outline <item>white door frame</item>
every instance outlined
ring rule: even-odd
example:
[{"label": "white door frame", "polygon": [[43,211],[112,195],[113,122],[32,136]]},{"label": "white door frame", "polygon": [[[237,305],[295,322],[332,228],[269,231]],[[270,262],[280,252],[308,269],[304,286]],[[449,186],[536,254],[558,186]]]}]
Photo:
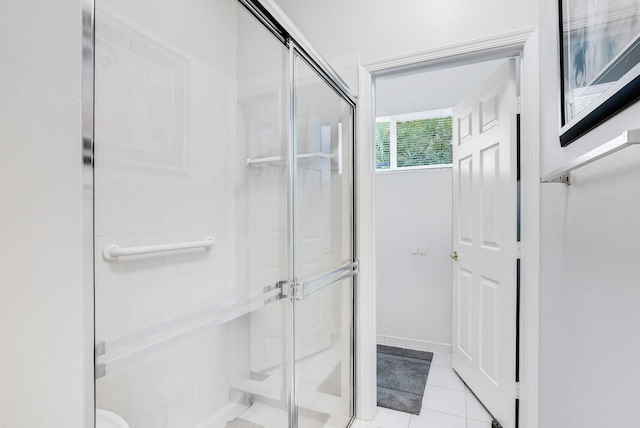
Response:
[{"label": "white door frame", "polygon": [[376,293],[374,194],[375,184],[374,135],[374,91],[373,78],[411,68],[443,68],[485,60],[518,55],[521,61],[520,77],[521,117],[521,235],[522,247],[519,345],[520,349],[520,382],[521,388],[519,418],[519,428],[538,428],[539,275],[540,269],[540,204],[539,85],[539,38],[537,29],[528,29],[517,32],[374,62],[360,65],[355,153],[356,161],[356,248],[360,264],[356,292],[356,415],[362,420],[372,420],[376,411]]}]

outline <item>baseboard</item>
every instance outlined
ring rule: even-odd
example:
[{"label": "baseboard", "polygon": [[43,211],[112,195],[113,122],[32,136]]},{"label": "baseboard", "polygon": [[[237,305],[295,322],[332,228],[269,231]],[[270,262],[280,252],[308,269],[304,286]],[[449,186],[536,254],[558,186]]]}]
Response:
[{"label": "baseboard", "polygon": [[377,344],[400,347],[401,348],[435,352],[452,353],[452,349],[451,344],[436,342],[423,341],[414,339],[391,336],[377,335]]}]

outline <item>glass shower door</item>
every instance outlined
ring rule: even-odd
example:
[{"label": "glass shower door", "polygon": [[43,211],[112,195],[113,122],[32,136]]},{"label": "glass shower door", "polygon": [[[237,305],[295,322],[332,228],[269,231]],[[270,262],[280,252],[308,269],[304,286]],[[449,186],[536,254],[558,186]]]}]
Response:
[{"label": "glass shower door", "polygon": [[287,279],[289,268],[288,231],[289,169],[289,92],[285,87],[289,49],[236,0],[192,2],[97,0],[95,44],[95,208],[96,404],[98,416],[116,414],[134,428],[212,428],[268,425],[274,414],[286,417],[285,348],[285,315],[288,301],[282,298],[281,282]]},{"label": "glass shower door", "polygon": [[222,0],[197,2],[95,0],[95,239],[96,408],[99,416],[117,414],[133,428],[345,427],[353,415],[353,276],[357,271],[353,251],[353,107],[339,96],[296,50],[294,40],[274,34],[251,10],[251,1]]},{"label": "glass shower door", "polygon": [[303,291],[293,300],[295,325],[295,368],[299,422],[299,427],[332,426],[346,426],[353,413],[353,276],[357,271],[353,250],[353,171],[352,167],[353,109],[308,64],[302,55],[294,54],[294,133],[295,173],[294,180],[295,222],[294,283],[299,283]]}]

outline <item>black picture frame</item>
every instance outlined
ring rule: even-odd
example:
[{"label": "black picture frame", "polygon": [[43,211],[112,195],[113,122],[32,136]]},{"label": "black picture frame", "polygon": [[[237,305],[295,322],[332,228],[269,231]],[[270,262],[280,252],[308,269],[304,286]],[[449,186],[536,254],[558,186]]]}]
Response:
[{"label": "black picture frame", "polygon": [[[600,10],[596,10],[597,1],[585,0],[583,5],[580,1],[558,0],[560,87],[560,110],[561,118],[560,143],[563,148],[640,99],[640,0],[614,1],[610,3],[606,0],[600,3]],[[569,2],[573,9],[569,11]]]}]

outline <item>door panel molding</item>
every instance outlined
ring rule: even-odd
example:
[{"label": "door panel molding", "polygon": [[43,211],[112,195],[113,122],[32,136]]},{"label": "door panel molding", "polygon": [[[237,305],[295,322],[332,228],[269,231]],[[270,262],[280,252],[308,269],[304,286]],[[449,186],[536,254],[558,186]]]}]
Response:
[{"label": "door panel molding", "polygon": [[[466,319],[468,305],[470,322],[470,351],[458,352],[465,347],[454,338],[453,367],[488,409],[505,428],[514,428],[516,424],[514,387],[515,382],[516,352],[516,257],[513,243],[517,241],[517,220],[518,206],[516,166],[517,143],[516,132],[516,74],[515,61],[510,59],[454,108],[454,118],[467,114],[469,107],[474,113],[471,127],[475,134],[464,145],[453,148],[454,167],[454,216],[468,217],[469,231],[463,229],[464,224],[454,225],[454,242],[460,241],[463,233],[472,237],[453,267],[454,272],[465,270],[473,272],[469,282],[471,290],[465,295],[454,295],[454,328],[462,329],[458,322]],[[470,173],[456,171],[461,157],[475,163],[478,167]],[[482,114],[486,100],[491,100],[489,118]],[[461,277],[454,277],[454,286],[462,290]]]},{"label": "door panel molding", "polygon": [[452,66],[451,62],[462,61],[468,63],[501,58],[511,55],[517,55],[521,52],[522,48],[536,28],[526,28],[520,30],[504,34],[446,46],[400,56],[367,62],[362,64],[365,69],[377,77],[385,75],[398,73],[403,67],[414,67],[421,64],[432,63],[442,66],[443,61]]}]

